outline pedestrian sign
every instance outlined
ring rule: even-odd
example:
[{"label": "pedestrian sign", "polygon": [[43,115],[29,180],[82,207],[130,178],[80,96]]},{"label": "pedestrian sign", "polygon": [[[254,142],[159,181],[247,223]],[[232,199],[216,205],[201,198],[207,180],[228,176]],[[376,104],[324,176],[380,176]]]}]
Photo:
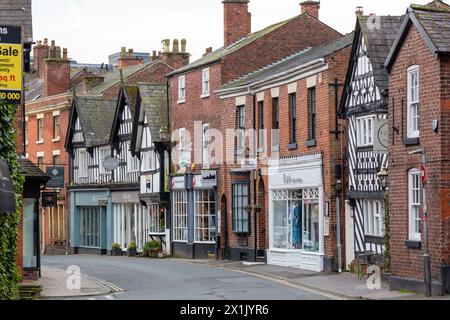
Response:
[{"label": "pedestrian sign", "polygon": [[20,104],[22,97],[22,85],[23,51],[21,39],[21,26],[8,26],[0,25],[0,103]]}]

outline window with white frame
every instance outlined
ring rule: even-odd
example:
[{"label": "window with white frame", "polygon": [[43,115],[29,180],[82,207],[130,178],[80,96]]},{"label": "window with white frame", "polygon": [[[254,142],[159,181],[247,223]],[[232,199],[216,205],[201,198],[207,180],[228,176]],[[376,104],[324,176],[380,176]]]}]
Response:
[{"label": "window with white frame", "polygon": [[188,242],[188,207],[187,192],[184,190],[174,190],[172,198],[173,222],[173,241]]},{"label": "window with white frame", "polygon": [[110,174],[113,172],[111,171],[106,169],[103,165],[104,160],[107,158],[111,156],[111,150],[108,148],[101,148],[99,151],[100,161],[100,165],[99,163],[100,169],[100,174]]},{"label": "window with white frame", "polygon": [[179,156],[179,166],[182,168],[186,167],[189,163],[189,150],[187,144],[186,129],[184,128],[180,128],[179,131],[180,146],[179,151],[180,149]]},{"label": "window with white frame", "polygon": [[53,140],[59,140],[60,138],[60,131],[61,133],[60,126],[60,116],[58,115],[54,115],[53,118]]},{"label": "window with white frame", "polygon": [[364,227],[365,235],[372,236],[380,237],[384,235],[383,216],[384,218],[383,211],[383,205],[381,201],[364,200],[363,203],[364,223]]},{"label": "window with white frame", "polygon": [[210,92],[210,72],[209,68],[207,68],[202,70],[202,96],[209,96]]},{"label": "window with white frame", "polygon": [[138,172],[140,163],[139,164],[139,159],[131,154],[129,141],[128,143],[127,141],[126,150],[127,148],[127,171],[130,172]]},{"label": "window with white frame", "polygon": [[216,217],[215,196],[213,190],[195,190],[195,242],[201,242],[205,243],[215,242],[216,236]]},{"label": "window with white frame", "polygon": [[408,175],[409,193],[409,228],[409,240],[421,241],[421,219],[420,215],[421,199],[421,172],[417,169],[410,170]]},{"label": "window with white frame", "polygon": [[364,117],[361,117],[356,119],[357,141],[358,148],[359,147],[373,146],[374,134],[374,122],[375,116],[368,116]]},{"label": "window with white frame", "polygon": [[178,79],[178,101],[180,102],[184,102],[186,97],[186,88],[185,75],[181,75]]},{"label": "window with white frame", "polygon": [[209,128],[209,124],[203,124],[203,167],[209,167],[210,163],[210,139]]},{"label": "window with white frame", "polygon": [[37,137],[38,142],[43,142],[44,140],[44,119],[42,118],[38,118],[40,119],[37,119],[38,124],[37,127]]},{"label": "window with white frame", "polygon": [[159,204],[150,204],[148,206],[149,220],[150,218],[149,225],[149,233],[154,234],[164,234],[166,229],[165,223],[166,219],[166,209],[160,207]]},{"label": "window with white frame", "polygon": [[249,220],[249,214],[245,208],[250,204],[249,193],[249,183],[237,183],[232,185],[232,195],[233,199],[232,206],[233,231],[237,233],[247,233],[250,231]]},{"label": "window with white frame", "polygon": [[88,154],[86,150],[80,150],[79,157],[79,177],[84,177],[82,178],[88,177]]},{"label": "window with white frame", "polygon": [[156,153],[153,151],[155,150],[147,150],[141,152],[141,170],[144,172],[152,171],[156,170]]},{"label": "window with white frame", "polygon": [[419,113],[419,99],[420,87],[419,66],[415,65],[408,68],[407,93],[407,101],[408,105],[407,112],[407,131],[408,137],[412,137],[415,138],[420,136],[420,126],[419,122],[420,118]]}]

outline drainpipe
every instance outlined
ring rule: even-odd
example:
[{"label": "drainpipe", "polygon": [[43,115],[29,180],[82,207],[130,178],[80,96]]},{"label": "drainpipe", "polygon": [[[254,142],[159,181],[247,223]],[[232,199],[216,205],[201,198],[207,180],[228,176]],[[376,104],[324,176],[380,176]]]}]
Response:
[{"label": "drainpipe", "polygon": [[[253,93],[253,128],[254,132],[253,133],[254,137],[253,142],[253,146],[255,155],[255,159],[258,159],[257,150],[257,145],[256,140],[258,135],[256,133],[256,95],[257,94]],[[258,249],[257,240],[257,215],[255,209],[254,212],[254,259],[256,263],[257,261],[257,253]],[[254,197],[254,201],[253,199],[254,207],[257,203],[257,195],[256,191],[257,185],[257,170],[256,168],[253,172],[253,183]]]}]

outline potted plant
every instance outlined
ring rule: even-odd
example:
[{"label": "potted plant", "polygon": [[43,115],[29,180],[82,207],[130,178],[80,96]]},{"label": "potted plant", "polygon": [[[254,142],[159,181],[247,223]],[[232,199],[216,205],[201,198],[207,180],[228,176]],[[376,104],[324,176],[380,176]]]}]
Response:
[{"label": "potted plant", "polygon": [[129,257],[135,257],[137,254],[137,246],[135,241],[131,241],[128,246],[127,253]]},{"label": "potted plant", "polygon": [[252,204],[251,206],[250,204],[246,206],[245,209],[248,213],[252,213],[251,212],[253,209]]},{"label": "potted plant", "polygon": [[153,240],[148,243],[148,256],[151,257],[155,258],[158,257],[158,254],[161,250],[161,246],[159,242],[155,240]]},{"label": "potted plant", "polygon": [[116,243],[113,243],[112,246],[112,255],[115,256],[122,256],[123,254],[123,252],[120,244]]},{"label": "potted plant", "polygon": [[260,204],[256,204],[254,207],[255,214],[256,213],[260,213],[262,210],[262,206]]}]

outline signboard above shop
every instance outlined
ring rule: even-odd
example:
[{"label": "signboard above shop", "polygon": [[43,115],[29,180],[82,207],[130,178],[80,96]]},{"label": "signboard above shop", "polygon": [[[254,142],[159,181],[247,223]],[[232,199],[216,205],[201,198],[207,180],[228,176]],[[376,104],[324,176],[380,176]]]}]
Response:
[{"label": "signboard above shop", "polygon": [[57,205],[58,200],[58,196],[57,192],[43,192],[42,195],[42,207],[56,207]]},{"label": "signboard above shop", "polygon": [[53,188],[60,189],[64,188],[64,167],[48,167],[47,166],[46,171],[47,176],[51,177],[51,180],[48,181],[46,185],[47,188]]},{"label": "signboard above shop", "polygon": [[11,104],[20,104],[22,97],[22,86],[23,78],[22,74],[23,64],[23,51],[21,37],[21,27],[17,26],[8,26],[0,25],[0,104],[4,103]]}]

